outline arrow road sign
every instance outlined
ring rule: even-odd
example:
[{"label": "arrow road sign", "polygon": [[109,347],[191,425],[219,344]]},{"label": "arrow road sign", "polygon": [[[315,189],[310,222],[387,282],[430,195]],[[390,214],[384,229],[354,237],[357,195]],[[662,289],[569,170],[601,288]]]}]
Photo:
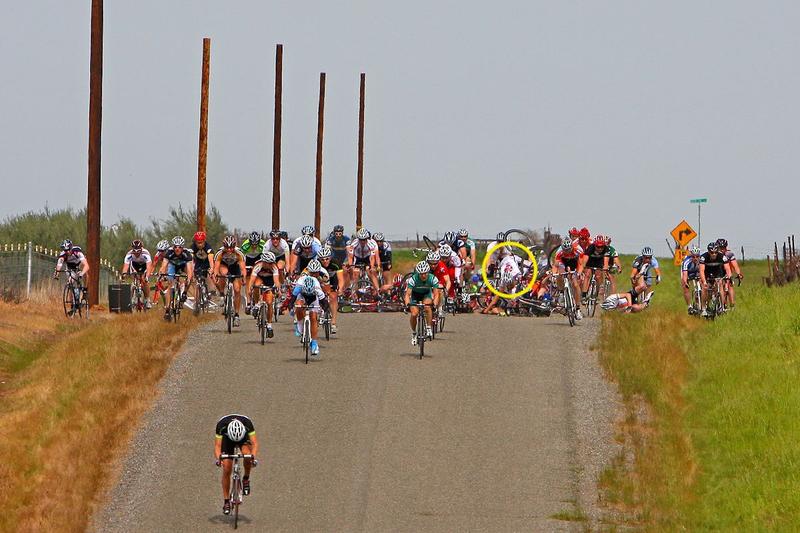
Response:
[{"label": "arrow road sign", "polygon": [[673,237],[679,244],[682,247],[686,246],[693,239],[697,236],[696,232],[689,225],[684,219],[670,232]]}]

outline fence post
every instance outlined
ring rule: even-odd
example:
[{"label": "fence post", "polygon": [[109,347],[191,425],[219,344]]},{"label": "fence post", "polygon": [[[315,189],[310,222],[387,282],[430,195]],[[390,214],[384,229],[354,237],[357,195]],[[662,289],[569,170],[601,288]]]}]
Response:
[{"label": "fence post", "polygon": [[27,247],[27,271],[26,294],[26,299],[30,298],[31,287],[32,273],[32,257],[33,247],[32,242],[29,241]]}]

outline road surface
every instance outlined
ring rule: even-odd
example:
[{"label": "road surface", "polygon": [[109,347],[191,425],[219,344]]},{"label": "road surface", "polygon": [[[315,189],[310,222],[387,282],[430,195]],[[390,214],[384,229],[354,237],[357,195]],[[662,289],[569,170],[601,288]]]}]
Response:
[{"label": "road surface", "polygon": [[329,342],[321,341],[321,359],[305,366],[302,348],[292,335],[286,316],[276,327],[276,337],[261,347],[253,319],[243,315],[242,327],[229,336],[221,319],[203,328],[189,340],[162,383],[162,393],[141,426],[106,505],[94,519],[94,530],[107,532],[156,531],[221,531],[231,519],[221,514],[220,471],[213,464],[213,428],[218,418],[229,413],[244,413],[253,418],[261,446],[261,463],[252,473],[252,492],[240,509],[240,527],[245,531],[580,531],[584,524],[551,518],[558,513],[594,505],[594,477],[609,453],[614,404],[589,348],[598,324],[588,319],[571,329],[564,318],[534,319],[461,315],[447,319],[446,331],[426,346],[426,358],[418,360],[405,314],[364,314],[341,315],[339,336]]}]

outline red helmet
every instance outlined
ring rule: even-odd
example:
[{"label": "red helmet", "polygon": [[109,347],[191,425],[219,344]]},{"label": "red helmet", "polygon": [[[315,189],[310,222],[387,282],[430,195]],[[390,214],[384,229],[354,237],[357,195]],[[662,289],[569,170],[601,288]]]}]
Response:
[{"label": "red helmet", "polygon": [[574,238],[579,236],[580,232],[579,231],[576,227],[574,227],[569,230],[569,236]]},{"label": "red helmet", "polygon": [[589,229],[587,227],[583,227],[580,231],[579,233],[582,238],[586,239],[590,239],[591,237]]},{"label": "red helmet", "polygon": [[196,242],[203,242],[205,241],[207,236],[205,231],[198,231],[194,234],[193,239]]},{"label": "red helmet", "polygon": [[601,234],[599,234],[595,237],[594,242],[595,246],[601,246],[601,247],[606,245],[606,237]]}]

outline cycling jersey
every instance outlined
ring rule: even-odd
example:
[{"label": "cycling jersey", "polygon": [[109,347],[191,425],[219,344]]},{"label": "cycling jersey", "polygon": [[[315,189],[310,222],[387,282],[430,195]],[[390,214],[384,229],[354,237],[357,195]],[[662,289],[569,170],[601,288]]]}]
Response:
[{"label": "cycling jersey", "polygon": [[[255,431],[253,423],[249,417],[237,414],[232,414],[222,417],[217,423],[215,429],[215,439],[222,439],[222,454],[234,454],[235,448],[244,445],[251,444],[251,437],[255,435]],[[245,438],[241,441],[237,442],[231,440],[227,433],[228,426],[232,421],[238,419],[244,426],[246,430]]]},{"label": "cycling jersey", "polygon": [[74,271],[78,269],[83,261],[86,260],[81,248],[78,246],[73,246],[70,250],[69,256],[64,250],[60,253],[57,259],[57,270],[61,270],[65,264],[68,270]]},{"label": "cycling jersey", "polygon": [[449,276],[449,270],[443,261],[440,260],[435,266],[431,268],[431,273],[433,273],[442,287],[446,287],[446,277]]},{"label": "cycling jersey", "polygon": [[[326,299],[326,295],[321,287],[320,281],[312,276],[304,275],[299,278],[292,290],[292,296],[295,298],[300,298],[303,300],[302,304],[314,308],[312,311],[317,311],[320,307],[322,301]],[[302,292],[302,287],[305,279],[313,279],[315,285],[313,294],[306,294]]]},{"label": "cycling jersey", "polygon": [[148,263],[152,262],[150,253],[144,248],[138,256],[135,255],[132,250],[129,250],[125,257],[124,263],[127,264],[136,271],[140,273],[145,272]]},{"label": "cycling jersey", "polygon": [[384,241],[380,244],[376,244],[378,251],[379,259],[381,264],[385,266],[391,266],[392,258],[392,249],[391,245],[388,241]]},{"label": "cycling jersey", "polygon": [[[299,243],[300,239],[302,239],[302,235],[301,237],[296,238],[292,243],[291,247],[292,251],[296,250],[296,249],[300,248]],[[322,244],[320,240],[316,237],[312,237],[313,241],[312,240],[313,244],[314,245],[318,248],[322,248]]]},{"label": "cycling jersey", "polygon": [[347,261],[347,257],[348,239],[344,236],[337,239],[332,235],[327,239],[326,244],[332,249],[332,259],[340,265],[344,265]]},{"label": "cycling jersey", "polygon": [[199,271],[206,271],[210,268],[209,255],[213,256],[213,249],[208,242],[205,242],[201,248],[196,242],[193,242],[190,248],[193,254],[195,268]]},{"label": "cycling jersey", "polygon": [[327,271],[328,281],[332,289],[338,290],[338,277],[337,273],[342,270],[341,266],[336,262],[332,261],[329,262],[328,266],[322,268]]},{"label": "cycling jersey", "polygon": [[368,239],[362,242],[361,240],[356,239],[348,245],[348,252],[352,254],[355,260],[362,263],[378,253],[377,243],[372,239]]},{"label": "cycling jersey", "polygon": [[593,268],[600,269],[604,267],[604,260],[608,255],[608,246],[599,247],[594,244],[590,244],[584,253],[588,257],[587,268]]},{"label": "cycling jersey", "polygon": [[173,247],[170,247],[166,252],[164,256],[168,263],[175,271],[184,270],[187,264],[192,261],[193,256],[190,250],[185,249],[179,254],[176,253]]},{"label": "cycling jersey", "polygon": [[713,259],[709,252],[703,253],[700,258],[700,264],[705,265],[705,274],[706,278],[721,278],[725,276],[725,265],[729,262],[727,257],[719,251]]},{"label": "cycling jersey", "polygon": [[724,252],[723,252],[729,263],[737,260],[733,251],[729,249]]},{"label": "cycling jersey", "polygon": [[576,270],[578,266],[579,259],[584,255],[581,247],[573,242],[573,246],[569,253],[560,248],[555,257],[555,261],[556,265],[560,264],[569,269]]},{"label": "cycling jersey", "polygon": [[275,285],[275,276],[279,276],[279,272],[276,265],[274,263],[270,266],[267,262],[259,261],[253,266],[252,275],[257,276],[261,280],[262,284],[271,287]]},{"label": "cycling jersey", "polygon": [[684,258],[681,264],[681,272],[687,272],[687,279],[691,280],[694,279],[699,279],[699,260],[694,260],[693,256],[688,256]]},{"label": "cycling jersey", "polygon": [[435,276],[429,273],[426,279],[422,281],[420,273],[414,272],[407,282],[407,286],[411,291],[411,297],[412,301],[421,301],[432,296],[433,289],[440,289],[442,288]]},{"label": "cycling jersey", "polygon": [[512,283],[520,276],[521,272],[516,256],[510,255],[503,258],[499,266],[501,285],[506,286]]},{"label": "cycling jersey", "polygon": [[[511,248],[508,246],[504,246],[499,248],[498,248],[493,251],[488,262],[490,264],[495,264],[504,257],[508,255],[512,254]],[[487,247],[487,252],[497,245],[501,241],[492,241]]]},{"label": "cycling jersey", "polygon": [[607,247],[607,253],[606,255],[612,259],[620,256],[613,246],[609,245]]},{"label": "cycling jersey", "polygon": [[223,247],[217,251],[214,257],[214,261],[222,264],[229,268],[240,263],[240,261],[244,261],[244,255],[238,247],[231,250],[228,250]]},{"label": "cycling jersey", "polygon": [[309,249],[304,249],[298,245],[292,248],[292,253],[300,258],[308,260],[315,258],[319,252],[321,246],[315,241]]},{"label": "cycling jersey", "polygon": [[285,259],[285,255],[289,252],[289,245],[285,239],[281,239],[277,245],[270,239],[265,246],[265,250],[273,253],[276,257],[276,261]]},{"label": "cycling jersey", "polygon": [[650,262],[646,262],[643,256],[639,255],[641,256],[637,256],[631,266],[640,274],[648,278],[648,279],[652,277],[650,274],[650,269],[659,268],[659,264],[657,258],[651,256]]},{"label": "cycling jersey", "polygon": [[450,246],[456,252],[462,248],[466,247],[466,243],[462,240],[457,238],[455,241],[449,242],[443,239],[438,242],[440,247],[445,244]]},{"label": "cycling jersey", "polygon": [[246,266],[251,267],[257,262],[264,249],[266,243],[263,239],[255,243],[247,239],[242,244],[239,248],[245,256],[245,262]]},{"label": "cycling jersey", "polygon": [[468,258],[473,250],[477,248],[476,247],[474,241],[470,239],[467,239],[463,241],[466,248],[467,254]]}]

